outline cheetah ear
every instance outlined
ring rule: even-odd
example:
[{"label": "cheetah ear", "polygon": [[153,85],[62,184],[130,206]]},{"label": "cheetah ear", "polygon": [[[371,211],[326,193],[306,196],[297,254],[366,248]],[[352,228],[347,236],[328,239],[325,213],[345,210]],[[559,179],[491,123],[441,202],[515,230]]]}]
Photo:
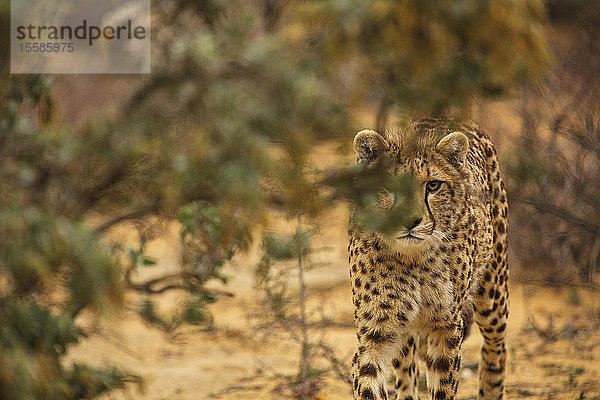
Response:
[{"label": "cheetah ear", "polygon": [[353,141],[355,150],[359,164],[367,164],[379,158],[383,152],[389,149],[389,144],[383,136],[372,130],[366,129],[357,133]]},{"label": "cheetah ear", "polygon": [[469,145],[467,137],[461,132],[452,132],[440,140],[436,146],[437,151],[444,156],[451,165],[455,167],[459,167],[465,163]]}]

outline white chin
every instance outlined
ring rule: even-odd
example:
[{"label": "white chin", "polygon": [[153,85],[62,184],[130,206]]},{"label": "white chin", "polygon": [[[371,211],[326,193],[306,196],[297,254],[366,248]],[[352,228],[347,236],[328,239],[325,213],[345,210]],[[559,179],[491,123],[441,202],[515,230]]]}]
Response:
[{"label": "white chin", "polygon": [[405,236],[396,236],[395,241],[396,247],[401,249],[402,248],[411,247],[411,248],[423,246],[426,242],[427,241],[422,238],[417,236],[407,235]]},{"label": "white chin", "polygon": [[428,236],[423,236],[419,234],[409,234],[403,232],[403,233],[395,235],[393,242],[393,246],[394,250],[400,253],[404,254],[408,256],[415,256],[418,254],[423,252],[428,245]]},{"label": "white chin", "polygon": [[419,236],[421,235],[407,234],[396,235],[396,239],[401,240],[407,239],[408,240],[422,240],[423,238]]}]

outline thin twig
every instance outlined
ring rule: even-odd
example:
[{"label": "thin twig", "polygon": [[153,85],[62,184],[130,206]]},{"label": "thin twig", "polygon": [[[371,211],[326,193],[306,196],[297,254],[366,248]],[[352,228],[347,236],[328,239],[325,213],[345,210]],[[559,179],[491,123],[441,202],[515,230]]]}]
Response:
[{"label": "thin twig", "polygon": [[347,367],[347,363],[343,362],[336,357],[335,352],[330,346],[326,344],[322,341],[318,342],[318,346],[322,351],[323,357],[327,359],[330,363],[334,372],[342,380],[352,386],[351,372]]},{"label": "thin twig", "polygon": [[266,385],[255,384],[257,385],[232,385],[225,388],[220,391],[211,393],[209,396],[211,398],[216,398],[239,391],[255,391],[263,389]]},{"label": "thin twig", "polygon": [[558,334],[552,330],[550,326],[544,330],[538,327],[538,325],[535,320],[531,311],[529,300],[529,296],[528,287],[525,285],[523,285],[523,303],[526,315],[529,323],[532,329],[541,337],[550,342],[554,341],[558,339]]},{"label": "thin twig", "polygon": [[296,234],[298,242],[297,245],[298,252],[297,256],[298,266],[298,280],[299,290],[300,312],[300,325],[302,338],[301,349],[301,354],[299,376],[303,379],[305,379],[308,373],[310,365],[309,355],[310,356],[309,342],[307,329],[306,312],[306,299],[303,266],[303,258],[302,245],[300,238],[302,231],[301,217],[297,216],[297,230]]},{"label": "thin twig", "polygon": [[580,284],[568,282],[556,282],[545,280],[539,280],[524,278],[516,277],[515,280],[524,285],[532,285],[544,287],[551,287],[574,288],[580,288],[589,290],[593,292],[600,292],[600,287],[595,286],[591,286],[584,284]]},{"label": "thin twig", "polygon": [[208,292],[228,297],[235,297],[232,292],[216,289],[205,289],[202,285],[193,283],[193,281],[204,282],[206,278],[205,274],[184,271],[172,274],[168,274],[139,283],[133,281],[132,277],[135,267],[131,266],[125,272],[125,281],[128,288],[140,292],[148,294],[161,294],[171,290],[182,290],[198,292]]},{"label": "thin twig", "polygon": [[156,212],[159,210],[159,201],[153,201],[148,203],[141,205],[134,209],[121,214],[117,215],[94,229],[94,233],[97,234],[103,233],[115,225],[120,223],[126,221],[143,217]]},{"label": "thin twig", "polygon": [[378,132],[383,132],[386,128],[388,124],[388,119],[390,107],[394,104],[386,97],[384,97],[379,104],[376,115],[375,125]]},{"label": "thin twig", "polygon": [[127,346],[119,341],[115,339],[113,339],[101,332],[96,332],[97,335],[116,348],[125,354],[126,354],[138,361],[143,361],[143,356],[139,353],[131,349]]},{"label": "thin twig", "polygon": [[571,224],[579,227],[597,236],[600,236],[600,226],[592,224],[567,210],[549,202],[542,201],[526,196],[513,195],[510,199],[532,206],[539,211],[542,212],[553,215]]}]

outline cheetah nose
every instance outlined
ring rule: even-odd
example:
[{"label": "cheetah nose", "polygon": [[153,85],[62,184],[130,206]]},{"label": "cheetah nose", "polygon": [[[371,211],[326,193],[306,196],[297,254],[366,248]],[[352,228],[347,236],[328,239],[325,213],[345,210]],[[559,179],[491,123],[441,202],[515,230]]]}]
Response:
[{"label": "cheetah nose", "polygon": [[414,228],[420,224],[422,220],[422,217],[417,217],[413,219],[411,223],[408,224],[407,229],[410,230]]}]

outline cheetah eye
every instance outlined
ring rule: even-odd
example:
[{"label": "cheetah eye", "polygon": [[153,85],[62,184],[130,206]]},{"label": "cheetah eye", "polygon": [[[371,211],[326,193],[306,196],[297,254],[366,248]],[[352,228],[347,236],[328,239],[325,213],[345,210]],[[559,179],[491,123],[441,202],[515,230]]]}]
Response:
[{"label": "cheetah eye", "polygon": [[442,181],[437,180],[433,180],[428,182],[427,181],[426,186],[427,192],[433,192],[438,191],[442,184]]}]

